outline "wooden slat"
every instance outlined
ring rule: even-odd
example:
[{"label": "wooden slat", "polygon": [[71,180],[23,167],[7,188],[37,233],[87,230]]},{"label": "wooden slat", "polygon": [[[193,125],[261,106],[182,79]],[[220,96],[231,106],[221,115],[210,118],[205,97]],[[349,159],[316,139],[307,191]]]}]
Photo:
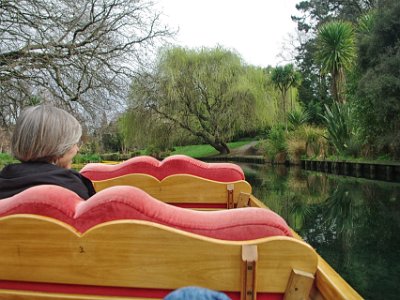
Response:
[{"label": "wooden slat", "polygon": [[279,293],[285,293],[289,279],[291,275],[292,269],[296,269],[313,274],[316,272],[318,262],[317,255],[310,245],[295,239],[281,237],[280,243],[265,243],[258,245],[258,253],[259,257],[257,265],[257,292],[263,292],[265,291]]},{"label": "wooden slat", "polygon": [[237,203],[240,192],[251,193],[251,187],[249,183],[245,181],[239,181],[228,183],[224,183],[210,180],[190,175],[174,175],[167,177],[161,181],[149,175],[143,174],[131,174],[102,181],[94,181],[95,191],[99,191],[108,187],[118,185],[128,185],[137,187],[143,190],[155,198],[168,203],[227,203],[228,196],[227,185],[232,183],[234,187],[233,197],[236,204]]},{"label": "wooden slat", "polygon": [[7,290],[0,290],[0,300],[53,300],[51,299],[58,300],[161,300],[161,298],[150,298],[122,297],[110,296],[88,295],[71,294],[53,293],[49,293],[29,291]]},{"label": "wooden slat", "polygon": [[249,206],[251,207],[268,208],[265,204],[258,199],[252,195],[250,195],[250,197]]},{"label": "wooden slat", "polygon": [[237,208],[248,207],[250,206],[250,201],[251,194],[242,192],[239,195],[239,196],[237,204]]},{"label": "wooden slat", "polygon": [[82,236],[69,227],[51,219],[37,216],[12,216],[0,218],[0,235],[3,241],[0,245],[0,279],[39,282],[144,288],[175,289],[183,286],[196,285],[224,291],[241,291],[241,253],[242,245],[257,245],[259,254],[257,288],[258,292],[284,292],[293,267],[306,272],[311,272],[316,269],[316,254],[312,248],[303,242],[285,237],[274,237],[246,242],[231,242],[211,239],[169,228],[165,226],[143,221],[116,221],[103,224],[93,228]]},{"label": "wooden slat", "polygon": [[242,268],[242,281],[241,300],[255,300],[257,294],[256,287],[256,283],[258,254],[256,245],[244,245],[242,248],[242,261],[243,259]]},{"label": "wooden slat", "polygon": [[316,283],[317,288],[322,295],[326,299],[351,300],[359,300],[363,299],[336,271],[321,257],[319,255],[319,260],[318,269],[316,275]]},{"label": "wooden slat", "polygon": [[314,275],[313,274],[294,269],[293,269],[289,280],[287,289],[284,296],[284,300],[308,300],[313,283],[314,279]]},{"label": "wooden slat", "polygon": [[[317,291],[313,291],[315,295],[313,298],[318,299],[327,299],[350,300],[360,300],[364,299],[361,295],[350,286],[320,255],[318,255],[318,266],[316,274],[314,284]],[[303,240],[296,232],[292,230],[294,237],[300,240]]]}]

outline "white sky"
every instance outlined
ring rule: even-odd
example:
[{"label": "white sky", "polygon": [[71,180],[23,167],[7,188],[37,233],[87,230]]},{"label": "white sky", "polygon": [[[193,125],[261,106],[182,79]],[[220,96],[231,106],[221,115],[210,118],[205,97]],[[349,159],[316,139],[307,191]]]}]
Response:
[{"label": "white sky", "polygon": [[288,40],[289,33],[295,33],[296,24],[291,19],[291,15],[300,15],[294,6],[301,0],[156,0],[164,15],[164,22],[173,28],[179,28],[179,32],[176,38],[175,44],[190,48],[223,46],[228,49],[235,49],[248,64],[265,67],[269,65],[275,66],[283,61],[277,56],[282,50],[282,46],[285,40]]}]

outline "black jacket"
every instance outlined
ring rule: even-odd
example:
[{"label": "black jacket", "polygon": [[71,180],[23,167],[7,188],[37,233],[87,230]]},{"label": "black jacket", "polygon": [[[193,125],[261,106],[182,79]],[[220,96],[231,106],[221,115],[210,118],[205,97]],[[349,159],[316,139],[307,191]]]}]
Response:
[{"label": "black jacket", "polygon": [[62,168],[52,164],[43,162],[25,162],[23,163],[7,165],[0,173],[0,199],[8,198],[30,187],[45,184],[57,185],[68,189],[79,195],[83,199],[87,199],[96,193],[90,180],[85,177],[78,172],[73,170]]}]

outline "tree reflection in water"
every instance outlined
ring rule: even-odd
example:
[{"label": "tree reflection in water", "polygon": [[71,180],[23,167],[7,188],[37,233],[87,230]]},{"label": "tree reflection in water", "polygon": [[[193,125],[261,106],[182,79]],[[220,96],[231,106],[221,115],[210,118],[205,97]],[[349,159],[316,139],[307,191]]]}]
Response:
[{"label": "tree reflection in water", "polygon": [[330,175],[293,168],[288,169],[283,166],[279,166],[240,164],[246,173],[246,179],[253,185],[253,193],[269,207],[286,219],[290,226],[295,230],[309,243],[366,299],[398,299],[397,285],[399,281],[400,267],[399,259],[400,255],[400,183],[394,183],[375,181],[349,177]]}]

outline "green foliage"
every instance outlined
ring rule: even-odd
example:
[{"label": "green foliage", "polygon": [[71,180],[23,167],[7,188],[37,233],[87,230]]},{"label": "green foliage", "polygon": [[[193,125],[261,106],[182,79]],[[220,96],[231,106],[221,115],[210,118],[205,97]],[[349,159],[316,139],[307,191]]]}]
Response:
[{"label": "green foliage", "polygon": [[271,126],[275,120],[275,103],[278,98],[278,94],[271,79],[271,75],[269,74],[268,69],[265,69],[248,66],[246,69],[246,74],[241,82],[241,88],[244,89],[248,88],[255,97],[255,104],[254,115],[247,129],[243,130],[239,127],[239,131],[244,133],[243,136],[247,133],[262,131]]},{"label": "green foliage", "polygon": [[295,71],[293,64],[288,64],[284,66],[277,66],[277,67],[273,69],[271,78],[273,83],[275,84],[282,93],[287,91],[290,87],[295,86],[299,83],[300,79],[300,75],[299,73]]},{"label": "green foliage", "polygon": [[160,159],[164,158],[170,155],[171,155],[171,151],[168,149],[162,149],[154,145],[149,145],[145,150],[145,154],[151,156],[156,157],[154,158]]},{"label": "green foliage", "polygon": [[328,144],[324,136],[326,135],[326,130],[320,127],[306,125],[302,125],[297,131],[299,138],[304,137],[306,144],[306,157],[320,158],[324,159],[328,154]]},{"label": "green foliage", "polygon": [[288,134],[287,139],[287,147],[288,155],[290,160],[295,163],[299,163],[300,158],[304,156],[310,158],[325,158],[327,154],[328,150],[326,139],[324,137],[325,133],[324,129],[314,126],[303,124]]},{"label": "green foliage", "polygon": [[323,109],[323,105],[326,104],[330,105],[332,101],[331,96],[328,92],[329,90],[329,82],[327,76],[321,74],[319,66],[316,63],[315,59],[317,48],[315,39],[311,39],[306,42],[300,47],[298,56],[299,72],[301,72],[302,80],[298,88],[299,96],[300,101],[310,114],[310,122],[317,124],[321,124],[321,120],[319,116]]},{"label": "green foliage", "polygon": [[369,12],[359,17],[357,26],[356,30],[358,34],[369,34],[373,28],[374,27],[375,19],[375,15],[373,12]]},{"label": "green foliage", "polygon": [[355,43],[353,29],[351,23],[340,21],[332,21],[321,26],[318,31],[318,50],[317,57],[321,65],[321,71],[326,74],[327,73],[333,74],[338,72],[342,69],[349,69],[353,64],[355,57]]},{"label": "green foliage", "polygon": [[377,155],[386,153],[390,153],[393,158],[400,158],[400,44],[400,2],[395,0],[380,1],[378,8],[374,14],[372,27],[369,32],[360,36],[359,49],[359,73],[360,78],[353,102],[353,106],[355,111],[355,118],[361,130],[361,136],[370,146],[372,153]]},{"label": "green foliage", "polygon": [[293,136],[287,140],[287,150],[289,159],[292,164],[300,164],[300,161],[303,155],[304,157],[306,153],[306,143],[302,140],[297,137]]},{"label": "green foliage", "polygon": [[297,86],[300,82],[300,75],[294,68],[293,64],[289,64],[284,66],[278,66],[272,70],[271,79],[275,86],[280,90],[281,94],[281,100],[278,105],[281,118],[277,118],[282,122],[286,122],[286,116],[287,108],[286,104],[287,100],[287,93],[291,87]]},{"label": "green foliage", "polygon": [[121,135],[117,132],[105,132],[107,133],[103,133],[101,138],[104,151],[106,152],[115,151],[121,151],[122,149],[122,139]]},{"label": "green foliage", "polygon": [[88,154],[90,155],[91,154],[99,152],[99,143],[94,139],[90,139],[92,140],[85,141],[82,146],[80,146],[79,150],[79,154],[85,155]]},{"label": "green foliage", "polygon": [[316,40],[316,30],[323,24],[335,19],[339,19],[355,23],[359,17],[369,11],[375,6],[376,0],[356,0],[352,1],[332,0],[308,0],[300,1],[296,6],[298,12],[298,16],[292,16],[292,18],[297,24],[300,31],[306,35],[305,41],[297,48],[298,54],[296,57],[296,63],[302,76],[302,81],[298,88],[299,92],[299,99],[309,111],[310,115],[310,121],[314,124],[322,124],[319,115],[323,110],[325,104],[330,106],[332,101],[329,91],[330,88],[329,83],[330,77],[320,73],[320,66],[315,59],[318,50]]},{"label": "green foliage", "polygon": [[5,165],[13,163],[17,163],[18,161],[12,157],[13,156],[7,153],[4,153],[0,152],[0,169],[4,167]]},{"label": "green foliage", "polygon": [[298,109],[288,113],[288,121],[291,129],[293,130],[303,124],[307,123],[308,119],[309,121],[309,116],[307,112],[300,109]]},{"label": "green foliage", "polygon": [[361,149],[361,145],[358,141],[355,134],[353,127],[351,123],[351,111],[348,105],[335,102],[330,109],[327,105],[325,108],[326,110],[324,115],[322,116],[324,120],[324,125],[326,126],[328,134],[327,139],[334,148],[337,154],[348,154],[357,155]]},{"label": "green foliage", "polygon": [[217,155],[218,153],[211,145],[205,144],[201,144],[203,145],[190,145],[174,147],[174,151],[171,153],[172,155],[179,154],[186,155],[195,158],[207,157],[208,156]]},{"label": "green foliage", "polygon": [[[203,145],[194,145],[180,146],[174,147],[174,149],[171,153],[171,155],[181,154],[196,158],[200,158],[215,155],[219,154],[218,153],[214,148],[209,145],[201,144]],[[228,143],[228,145],[230,149],[234,149],[249,143],[252,141],[238,141],[236,142],[232,142]]]},{"label": "green foliage", "polygon": [[133,157],[147,154],[143,151],[136,151],[132,152],[122,153],[117,152],[111,153],[105,153],[101,154],[101,159],[104,161],[122,161],[130,159],[132,157]]},{"label": "green foliage", "polygon": [[305,107],[305,111],[308,117],[308,122],[313,124],[317,125],[322,123],[321,115],[323,110],[323,105],[326,104],[322,101],[314,100],[308,101]]},{"label": "green foliage", "polygon": [[273,161],[277,154],[287,151],[287,146],[284,127],[280,125],[277,125],[272,127],[269,133],[268,138],[265,144],[265,151],[270,159]]},{"label": "green foliage", "polygon": [[213,49],[205,49],[192,50],[181,48],[164,49],[160,54],[156,70],[152,73],[143,74],[135,79],[132,84],[130,119],[127,128],[134,133],[128,134],[136,137],[135,141],[141,141],[162,148],[172,144],[171,139],[178,139],[188,134],[212,146],[221,153],[228,153],[229,149],[226,144],[239,131],[249,132],[269,123],[257,108],[265,104],[266,79],[262,70],[244,66],[240,57],[235,53],[218,47]]},{"label": "green foliage", "polygon": [[92,154],[84,154],[78,153],[74,158],[73,160],[74,164],[81,164],[97,162],[101,162],[102,160],[101,156],[98,154],[90,153]]},{"label": "green foliage", "polygon": [[337,102],[344,102],[344,97],[343,92],[345,80],[345,71],[351,69],[355,61],[356,55],[355,39],[352,24],[348,22],[338,21],[333,21],[322,25],[319,29],[317,39],[318,51],[316,57],[321,66],[321,72],[324,74],[331,74],[332,78],[332,94]]},{"label": "green foliage", "polygon": [[119,126],[126,148],[141,149],[146,148],[150,145],[163,151],[169,148],[174,144],[178,144],[181,139],[185,139],[185,135],[179,127],[167,120],[163,120],[153,112],[147,108],[141,107],[140,106],[136,108],[127,110],[120,119]]}]

